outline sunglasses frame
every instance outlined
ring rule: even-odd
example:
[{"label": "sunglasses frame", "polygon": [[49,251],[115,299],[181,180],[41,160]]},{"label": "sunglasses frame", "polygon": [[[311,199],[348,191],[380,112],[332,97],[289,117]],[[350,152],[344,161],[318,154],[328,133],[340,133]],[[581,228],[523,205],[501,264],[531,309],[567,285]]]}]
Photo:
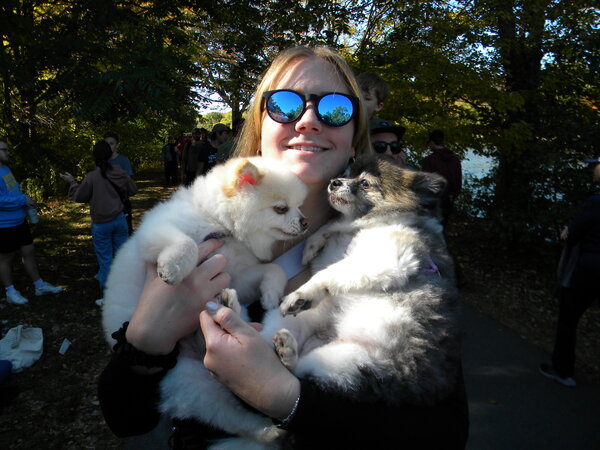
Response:
[{"label": "sunglasses frame", "polygon": [[[376,153],[380,154],[384,154],[387,150],[388,146],[389,147],[392,154],[396,155],[400,153],[404,150],[402,146],[401,148],[400,142],[396,141],[389,142],[381,141],[375,141],[373,142],[372,143],[373,149]],[[384,151],[380,152],[375,149],[375,144],[378,144],[376,143],[381,143],[385,144]],[[391,144],[396,144],[397,146],[396,151],[394,151]]]},{"label": "sunglasses frame", "polygon": [[[330,127],[340,127],[346,125],[358,116],[359,108],[359,99],[353,95],[334,92],[328,92],[321,95],[313,94],[303,94],[290,89],[279,89],[275,90],[265,91],[262,95],[263,101],[264,99],[263,107],[271,119],[278,123],[287,124],[295,122],[301,118],[306,111],[308,102],[312,100],[315,102],[315,112],[320,122]],[[295,119],[288,121],[282,121],[273,116],[267,105],[270,98],[275,94],[280,92],[289,92],[298,96],[303,101],[303,108]],[[340,124],[331,124],[326,121],[319,111],[319,105],[323,98],[329,95],[333,95],[345,97],[352,103],[352,112],[348,120]]]}]

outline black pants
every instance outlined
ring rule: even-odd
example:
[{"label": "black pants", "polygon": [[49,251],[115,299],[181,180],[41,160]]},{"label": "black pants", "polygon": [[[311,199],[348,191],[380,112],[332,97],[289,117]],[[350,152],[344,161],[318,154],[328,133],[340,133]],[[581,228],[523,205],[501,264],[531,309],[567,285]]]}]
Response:
[{"label": "black pants", "polygon": [[167,184],[176,184],[178,180],[177,181],[178,175],[178,166],[177,161],[168,161],[164,163],[164,172],[165,180]]},{"label": "black pants", "polygon": [[598,273],[594,271],[582,269],[577,269],[574,273],[571,280],[571,287],[562,289],[560,296],[560,304],[555,343],[552,358],[552,363],[554,368],[561,377],[572,377],[574,373],[577,326],[583,314],[600,295],[597,285]]}]

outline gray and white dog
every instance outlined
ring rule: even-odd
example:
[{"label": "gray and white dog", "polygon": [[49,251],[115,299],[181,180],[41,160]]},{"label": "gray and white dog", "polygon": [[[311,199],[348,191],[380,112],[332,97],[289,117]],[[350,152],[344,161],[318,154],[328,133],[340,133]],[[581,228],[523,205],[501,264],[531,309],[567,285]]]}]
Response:
[{"label": "gray and white dog", "polygon": [[439,217],[439,198],[446,185],[445,178],[435,174],[405,170],[386,158],[366,157],[356,161],[347,176],[332,180],[328,186],[329,201],[342,217],[326,225],[308,239],[303,257],[305,263],[310,262],[314,274],[308,282],[284,298],[279,310],[272,310],[265,316],[263,335],[274,336],[275,347],[283,362],[298,376],[312,379],[324,389],[343,393],[366,400],[380,399],[390,404],[400,403],[429,404],[444,396],[455,386],[460,354],[458,318],[458,294],[455,285],[453,261],[448,252]]}]

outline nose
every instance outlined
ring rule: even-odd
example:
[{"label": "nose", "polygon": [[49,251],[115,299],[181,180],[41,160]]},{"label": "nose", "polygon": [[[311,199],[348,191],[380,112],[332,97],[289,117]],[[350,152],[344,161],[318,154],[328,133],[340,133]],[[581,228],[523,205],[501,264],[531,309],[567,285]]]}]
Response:
[{"label": "nose", "polygon": [[342,185],[342,181],[339,179],[334,179],[330,181],[330,183],[328,189],[330,192],[334,191]]},{"label": "nose", "polygon": [[316,113],[316,107],[314,102],[308,102],[306,109],[300,118],[296,121],[295,126],[296,131],[305,131],[321,132],[322,125]]},{"label": "nose", "polygon": [[302,229],[302,230],[306,230],[308,227],[308,222],[305,218],[301,218],[300,221],[300,225]]}]

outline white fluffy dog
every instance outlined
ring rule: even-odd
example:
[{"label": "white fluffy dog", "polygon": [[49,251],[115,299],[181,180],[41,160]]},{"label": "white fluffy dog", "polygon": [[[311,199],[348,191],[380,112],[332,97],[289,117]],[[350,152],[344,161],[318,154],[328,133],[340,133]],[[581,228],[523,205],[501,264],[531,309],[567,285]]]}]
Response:
[{"label": "white fluffy dog", "polygon": [[[168,200],[158,205],[147,213],[136,232],[121,248],[113,261],[104,294],[103,326],[108,342],[114,344],[111,334],[132,317],[145,282],[146,263],[157,263],[158,274],[166,283],[177,284],[187,276],[198,263],[198,244],[211,237],[219,237],[225,244],[216,251],[227,258],[226,270],[232,277],[231,287],[236,290],[242,302],[251,301],[260,297],[263,307],[268,310],[278,306],[288,279],[279,265],[262,262],[271,260],[273,245],[276,241],[295,238],[307,230],[307,222],[299,209],[307,195],[307,187],[281,163],[270,158],[247,158],[231,160],[214,168],[205,177],[200,177],[188,188],[181,188]],[[242,408],[237,398],[210,376],[202,364],[204,345],[201,332],[180,341],[180,353],[177,364],[161,383],[162,397],[160,409],[172,417],[181,418],[194,417],[234,434],[244,434],[245,429],[259,430],[273,423],[268,419],[257,414],[250,414],[245,421],[232,424],[230,413],[214,407],[214,403],[229,403],[234,410]]]}]

